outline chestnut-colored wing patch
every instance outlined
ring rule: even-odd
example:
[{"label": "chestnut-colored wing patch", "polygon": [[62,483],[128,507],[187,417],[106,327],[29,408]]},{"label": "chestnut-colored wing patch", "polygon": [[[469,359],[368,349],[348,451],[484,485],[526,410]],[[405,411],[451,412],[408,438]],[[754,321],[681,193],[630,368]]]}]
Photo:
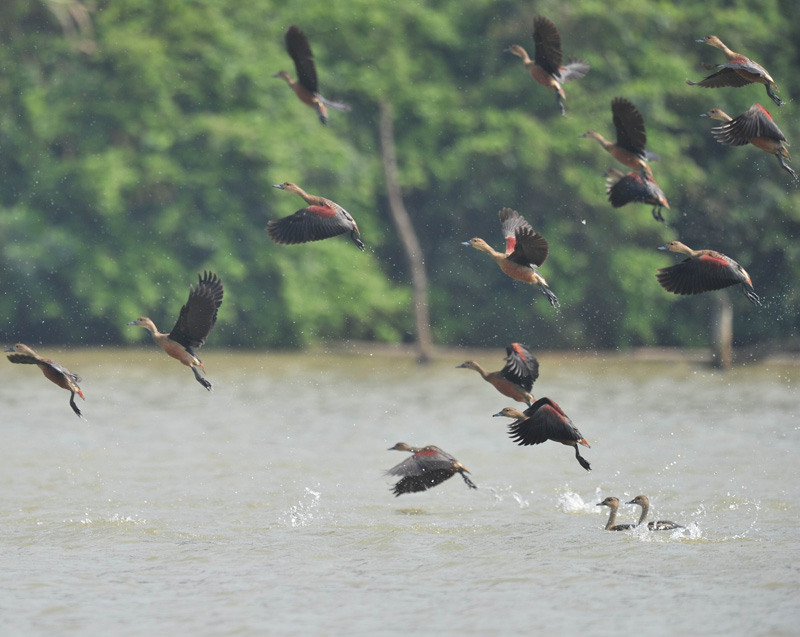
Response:
[{"label": "chestnut-colored wing patch", "polygon": [[290,245],[322,240],[339,235],[354,229],[353,223],[337,210],[328,206],[310,206],[281,219],[269,221],[266,228],[271,239],[277,243]]}]

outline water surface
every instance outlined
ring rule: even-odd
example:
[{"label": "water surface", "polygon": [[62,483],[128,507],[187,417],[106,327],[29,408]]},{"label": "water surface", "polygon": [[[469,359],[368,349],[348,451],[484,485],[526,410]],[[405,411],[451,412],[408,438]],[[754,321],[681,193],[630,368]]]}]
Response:
[{"label": "water surface", "polygon": [[[507,439],[504,420],[490,416],[511,403],[469,370],[455,368],[466,356],[446,358],[422,369],[403,357],[207,352],[203,359],[216,391],[207,394],[188,370],[154,350],[41,350],[84,377],[83,422],[68,407],[68,394],[46,381],[35,367],[0,364],[3,391],[0,535],[0,626],[4,635],[37,633],[182,634],[502,634],[591,633],[795,635],[800,618],[798,381],[800,366],[746,365],[724,375],[691,363],[635,361],[612,356],[541,356],[541,376],[533,393],[557,400],[593,446],[582,450],[594,471],[581,470],[571,449],[554,443],[520,448]],[[430,492],[393,497],[385,471],[408,455],[386,449],[399,441],[442,446],[469,468],[479,490],[469,490],[458,475]],[[688,527],[678,532],[603,532],[607,509],[594,505],[609,494],[628,501],[641,492],[650,497],[654,517],[672,519]],[[490,369],[500,368],[502,351],[475,354]],[[639,508],[622,505],[619,521],[633,521]]]}]

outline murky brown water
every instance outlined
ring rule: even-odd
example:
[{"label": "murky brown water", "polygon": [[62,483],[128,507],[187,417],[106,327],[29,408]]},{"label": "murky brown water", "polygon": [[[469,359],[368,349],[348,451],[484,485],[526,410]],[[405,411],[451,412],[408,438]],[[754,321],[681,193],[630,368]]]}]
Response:
[{"label": "murky brown water", "polygon": [[[84,377],[86,423],[72,415],[67,393],[48,383],[35,368],[2,364],[0,554],[0,624],[3,634],[100,632],[114,634],[331,634],[446,633],[467,635],[581,633],[795,634],[800,615],[797,593],[800,582],[799,367],[751,365],[724,375],[684,363],[642,363],[598,356],[590,359],[541,357],[542,375],[533,392],[558,401],[593,446],[583,452],[595,470],[588,474],[579,467],[570,448],[550,443],[530,449],[514,446],[494,413],[509,403],[471,371],[453,368],[466,357],[444,360],[421,370],[405,359],[371,356],[241,354],[210,350],[203,356],[216,392],[207,394],[187,370],[154,350],[56,351],[40,349]],[[470,469],[479,490],[468,490],[458,476],[430,492],[393,498],[383,471],[406,456],[386,449],[398,441],[442,446]],[[603,533],[606,510],[594,504],[609,494],[628,500],[641,492],[649,495],[656,515],[688,526],[678,533]],[[499,369],[501,351],[479,354],[488,368]],[[632,521],[638,509],[622,506],[620,521]]]}]

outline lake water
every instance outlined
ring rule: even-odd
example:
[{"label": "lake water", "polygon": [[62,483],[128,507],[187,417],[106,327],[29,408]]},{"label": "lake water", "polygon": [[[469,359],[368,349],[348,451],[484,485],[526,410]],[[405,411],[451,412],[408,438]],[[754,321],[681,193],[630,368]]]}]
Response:
[{"label": "lake water", "polygon": [[[152,349],[39,351],[83,376],[85,422],[69,410],[68,393],[49,383],[35,367],[0,364],[3,399],[1,410],[0,632],[4,635],[92,633],[123,634],[595,634],[796,635],[800,618],[800,366],[767,364],[738,367],[726,375],[686,362],[640,362],[625,357],[543,355],[534,394],[558,401],[593,447],[581,449],[594,471],[580,468],[571,449],[554,443],[519,448],[505,435],[507,420],[490,416],[511,403],[470,370],[454,368],[471,355],[448,356],[425,368],[394,356],[205,352],[204,361],[215,391],[208,394],[185,367]],[[400,440],[415,445],[436,444],[460,459],[480,488],[469,490],[458,475],[429,492],[393,497],[385,471],[408,455],[386,449]],[[671,519],[688,527],[678,532],[604,532],[608,509],[594,505],[610,494],[626,501],[641,493],[650,496],[653,518]],[[486,368],[501,368],[501,350],[474,354]],[[622,504],[618,521],[634,521],[639,508]]]}]

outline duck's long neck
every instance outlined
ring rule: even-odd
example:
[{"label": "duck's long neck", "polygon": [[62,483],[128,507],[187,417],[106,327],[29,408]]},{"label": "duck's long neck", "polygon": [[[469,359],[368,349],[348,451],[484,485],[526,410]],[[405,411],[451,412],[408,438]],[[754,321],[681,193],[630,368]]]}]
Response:
[{"label": "duck's long neck", "polygon": [[640,525],[645,522],[646,519],[648,515],[649,510],[649,506],[644,503],[640,505],[642,510],[641,509],[641,514],[638,522],[637,525]]},{"label": "duck's long neck", "polygon": [[618,506],[610,506],[610,512],[608,520],[605,528],[607,530],[611,528],[615,525]]},{"label": "duck's long neck", "polygon": [[606,139],[600,134],[595,131],[591,130],[586,132],[586,136],[597,141],[604,149],[608,149],[615,144]]},{"label": "duck's long neck", "polygon": [[498,252],[488,245],[484,243],[481,247],[477,248],[486,253],[497,262],[500,263],[506,260],[505,254]]},{"label": "duck's long neck", "polygon": [[164,337],[169,334],[162,334],[157,328],[153,321],[148,318],[141,326],[147,330],[150,333],[154,340],[156,340],[160,337]]},{"label": "duck's long neck", "polygon": [[325,205],[325,201],[324,198],[306,193],[305,191],[298,187],[295,189],[296,194],[303,198],[309,205]]},{"label": "duck's long neck", "polygon": [[721,50],[728,60],[738,57],[743,57],[738,54],[730,49],[721,41],[717,40],[717,42],[712,45]]},{"label": "duck's long neck", "polygon": [[487,372],[483,369],[481,365],[475,362],[471,368],[473,369],[480,374],[483,379],[488,381],[488,376]]}]

